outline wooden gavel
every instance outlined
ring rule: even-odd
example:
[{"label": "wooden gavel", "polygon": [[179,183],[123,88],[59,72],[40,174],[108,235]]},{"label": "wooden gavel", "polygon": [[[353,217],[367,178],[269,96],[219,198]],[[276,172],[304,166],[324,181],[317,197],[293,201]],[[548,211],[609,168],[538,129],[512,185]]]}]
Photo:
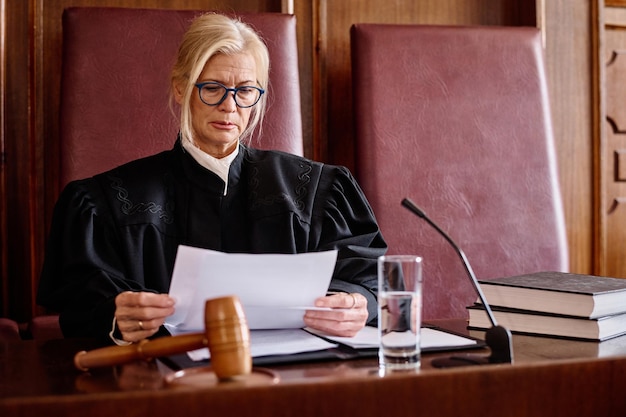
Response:
[{"label": "wooden gavel", "polygon": [[205,332],[166,337],[150,340],[146,339],[138,343],[125,346],[112,346],[96,349],[88,352],[84,351],[78,352],[74,358],[74,364],[80,370],[86,371],[92,368],[118,365],[139,360],[145,360],[172,355],[207,347],[211,355],[211,366],[217,378],[221,380],[251,373],[252,363],[250,351],[250,333],[240,301],[235,295],[207,300],[205,304]]}]

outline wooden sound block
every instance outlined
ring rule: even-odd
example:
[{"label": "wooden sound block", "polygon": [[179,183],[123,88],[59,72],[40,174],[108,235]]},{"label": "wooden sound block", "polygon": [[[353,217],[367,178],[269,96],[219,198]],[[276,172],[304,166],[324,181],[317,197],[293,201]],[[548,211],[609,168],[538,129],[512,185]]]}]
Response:
[{"label": "wooden sound block", "polygon": [[166,376],[165,381],[166,387],[176,388],[179,387],[203,387],[203,388],[215,386],[256,386],[277,384],[280,379],[276,373],[268,369],[262,368],[253,368],[250,374],[239,375],[226,379],[219,379],[210,366],[181,370]]}]

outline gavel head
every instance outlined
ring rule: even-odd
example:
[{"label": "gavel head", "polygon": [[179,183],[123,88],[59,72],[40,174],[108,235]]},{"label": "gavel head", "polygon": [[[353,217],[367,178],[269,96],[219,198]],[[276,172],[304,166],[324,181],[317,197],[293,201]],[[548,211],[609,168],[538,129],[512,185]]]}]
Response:
[{"label": "gavel head", "polygon": [[232,378],[241,375],[251,374],[252,364],[250,349],[250,333],[241,303],[237,296],[226,296],[207,300],[205,306],[205,324],[207,343],[210,352],[213,371],[220,380]]}]

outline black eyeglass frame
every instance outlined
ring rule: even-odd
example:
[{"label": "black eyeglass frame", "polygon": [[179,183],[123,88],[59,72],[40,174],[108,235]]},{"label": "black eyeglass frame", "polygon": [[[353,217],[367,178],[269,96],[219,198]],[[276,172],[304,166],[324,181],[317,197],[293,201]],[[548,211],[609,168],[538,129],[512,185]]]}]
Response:
[{"label": "black eyeglass frame", "polygon": [[[232,92],[236,106],[240,108],[249,108],[254,106],[258,103],[265,92],[265,90],[259,87],[255,86],[251,86],[245,85],[234,88],[230,88],[218,82],[212,81],[207,82],[197,83],[193,85],[198,89],[199,99],[205,104],[209,106],[215,106],[219,105],[224,102],[230,92]],[[202,89],[208,85],[214,85],[223,88],[225,91],[223,96],[216,103],[210,104],[205,101],[202,97]],[[259,95],[256,101],[252,104],[244,106],[240,104],[237,100],[237,93],[245,89],[254,89],[258,91]]]}]

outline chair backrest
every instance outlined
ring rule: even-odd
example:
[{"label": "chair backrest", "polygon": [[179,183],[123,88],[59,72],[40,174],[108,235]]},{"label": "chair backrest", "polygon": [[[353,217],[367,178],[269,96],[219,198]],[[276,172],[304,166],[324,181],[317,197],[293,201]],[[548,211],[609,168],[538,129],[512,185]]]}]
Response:
[{"label": "chair backrest", "polygon": [[[63,56],[61,102],[61,187],[70,180],[90,176],[134,159],[171,148],[176,137],[178,122],[169,107],[169,74],[182,36],[193,18],[203,11],[84,7],[65,9],[63,16]],[[295,19],[293,15],[273,13],[238,14],[244,22],[251,24],[261,35],[268,46],[271,63],[267,114],[262,126],[262,135],[251,146],[266,149],[275,149],[301,155],[303,151],[300,94]]]},{"label": "chair backrest", "polygon": [[360,24],[351,29],[355,126],[357,137],[357,176],[373,208],[392,253],[418,254],[424,258],[424,318],[468,317],[465,308],[477,299],[459,258],[448,243],[428,224],[401,206],[401,199],[409,197],[463,248],[479,280],[545,270],[568,271],[568,256],[564,217],[560,192],[540,34],[535,28],[491,27],[463,27]]}]

